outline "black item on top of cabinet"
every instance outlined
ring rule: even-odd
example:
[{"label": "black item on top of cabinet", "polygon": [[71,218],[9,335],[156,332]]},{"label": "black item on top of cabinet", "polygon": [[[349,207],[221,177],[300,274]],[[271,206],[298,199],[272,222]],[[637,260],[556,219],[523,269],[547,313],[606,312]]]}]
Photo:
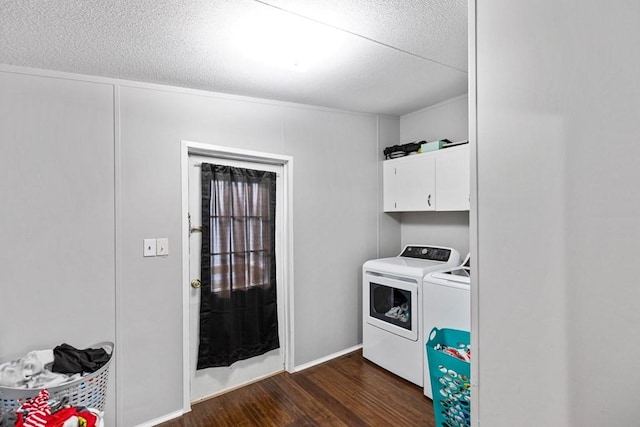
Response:
[{"label": "black item on top of cabinet", "polygon": [[402,157],[406,156],[412,153],[417,153],[421,146],[422,141],[420,142],[413,142],[405,144],[399,145],[395,145],[385,148],[383,152],[385,159],[390,159]]}]

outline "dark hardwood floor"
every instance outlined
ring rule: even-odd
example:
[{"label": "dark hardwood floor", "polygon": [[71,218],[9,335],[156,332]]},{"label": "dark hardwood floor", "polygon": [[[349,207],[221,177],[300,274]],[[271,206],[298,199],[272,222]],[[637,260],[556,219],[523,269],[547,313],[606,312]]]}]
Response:
[{"label": "dark hardwood floor", "polygon": [[405,427],[418,426],[435,427],[432,401],[423,396],[421,388],[392,374],[363,358],[360,350],[294,374],[283,373],[231,392],[193,405],[190,413],[161,425],[163,427],[229,426],[399,426]]}]

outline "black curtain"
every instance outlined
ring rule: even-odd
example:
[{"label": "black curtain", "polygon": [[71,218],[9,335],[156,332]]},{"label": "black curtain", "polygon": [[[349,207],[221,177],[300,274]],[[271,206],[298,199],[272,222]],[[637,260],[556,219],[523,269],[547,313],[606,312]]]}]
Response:
[{"label": "black curtain", "polygon": [[202,223],[200,337],[197,369],[230,365],[236,361],[260,355],[279,347],[276,293],[275,224],[276,192],[276,173],[202,163]]}]

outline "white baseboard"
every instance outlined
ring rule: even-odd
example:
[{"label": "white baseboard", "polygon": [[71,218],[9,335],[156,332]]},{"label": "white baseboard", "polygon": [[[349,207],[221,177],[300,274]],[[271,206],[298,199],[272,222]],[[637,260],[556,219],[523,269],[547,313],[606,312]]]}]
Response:
[{"label": "white baseboard", "polygon": [[359,344],[350,348],[337,352],[315,360],[298,366],[295,366],[292,372],[299,372],[317,365],[328,361],[347,354],[358,350],[362,348],[362,344]]},{"label": "white baseboard", "polygon": [[179,417],[183,415],[185,413],[181,410],[179,410],[163,416],[150,421],[145,422],[136,426],[137,427],[152,427],[171,420]]}]

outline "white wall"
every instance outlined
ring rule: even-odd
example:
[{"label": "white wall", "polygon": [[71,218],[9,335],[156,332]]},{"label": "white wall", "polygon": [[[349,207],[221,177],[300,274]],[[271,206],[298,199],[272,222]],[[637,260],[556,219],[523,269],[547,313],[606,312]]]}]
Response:
[{"label": "white wall", "polygon": [[[182,285],[181,222],[180,145],[181,139],[294,156],[294,229],[295,365],[300,365],[361,343],[361,265],[365,260],[379,256],[378,239],[392,235],[397,223],[379,218],[379,134],[385,138],[397,131],[399,119],[135,83],[4,67],[0,71],[1,158],[5,177],[0,184],[5,207],[0,225],[3,267],[0,271],[1,283],[13,283],[11,298],[1,298],[0,357],[20,355],[38,345],[53,345],[63,340],[88,346],[94,340],[117,338],[118,396],[108,398],[109,425],[133,426],[182,409]],[[142,238],[169,237],[171,253],[167,258],[142,258]],[[90,315],[78,309],[89,301]]]},{"label": "white wall", "polygon": [[459,96],[405,115],[400,118],[400,143],[403,144],[416,141],[434,141],[444,139],[448,139],[451,141],[457,141],[468,140],[469,125],[468,122],[468,95]]},{"label": "white wall", "polygon": [[455,212],[407,212],[401,214],[401,247],[410,244],[427,244],[441,246],[451,247],[459,251],[461,257],[464,258],[469,251],[469,211],[457,211]]},{"label": "white wall", "polygon": [[400,133],[400,120],[380,117],[379,120],[379,126],[378,151],[379,155],[378,186],[378,224],[379,222],[378,251],[376,258],[390,257],[398,255],[401,245],[401,224],[400,222],[401,214],[397,213],[385,213],[383,207],[383,172],[384,148],[398,144],[398,137]]},{"label": "white wall", "polygon": [[[115,275],[114,242],[114,155],[113,87],[109,85],[6,73],[0,73],[0,171],[0,198],[3,204],[0,213],[0,358],[1,362],[24,356],[29,350],[51,348],[65,342],[79,348],[85,348],[102,341],[115,341],[114,294]],[[107,422],[112,423],[114,419],[114,405],[107,406]],[[112,401],[114,378],[112,374],[110,388]]]},{"label": "white wall", "polygon": [[[433,141],[447,138],[452,141],[468,140],[469,123],[468,108],[468,95],[451,99],[406,115],[400,118],[400,140],[402,144],[414,141]],[[409,244],[427,244],[451,247],[459,251],[463,258],[469,251],[469,212],[413,212],[399,214],[399,220],[401,224],[401,238],[400,247],[396,249],[396,256],[402,246]]]},{"label": "white wall", "polygon": [[362,343],[362,327],[360,314],[362,281],[361,266],[366,260],[375,257],[377,229],[377,150],[376,137],[377,125],[375,117],[288,107],[284,112],[284,134],[285,152],[295,158],[294,186],[295,316],[295,364],[299,365]]},{"label": "white wall", "polygon": [[561,426],[592,427],[637,424],[639,387],[637,358],[640,348],[635,332],[640,322],[640,292],[634,269],[640,232],[640,201],[636,185],[640,181],[638,131],[640,104],[638,2],[570,1],[497,1],[477,1],[477,180],[479,328],[477,340],[479,403],[476,424],[494,426]]}]

